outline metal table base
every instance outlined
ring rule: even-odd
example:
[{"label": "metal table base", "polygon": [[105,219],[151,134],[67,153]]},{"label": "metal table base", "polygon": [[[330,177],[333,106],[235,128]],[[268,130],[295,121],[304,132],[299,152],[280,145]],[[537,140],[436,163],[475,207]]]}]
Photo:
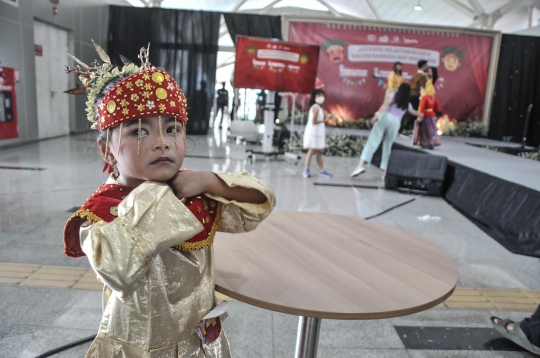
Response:
[{"label": "metal table base", "polygon": [[296,345],[295,358],[316,358],[321,321],[320,318],[305,317],[301,316],[299,320]]}]

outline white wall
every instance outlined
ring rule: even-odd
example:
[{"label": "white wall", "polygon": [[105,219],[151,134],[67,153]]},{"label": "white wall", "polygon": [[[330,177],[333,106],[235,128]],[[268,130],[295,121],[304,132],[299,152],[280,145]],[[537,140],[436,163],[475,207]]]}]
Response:
[{"label": "white wall", "polygon": [[[16,86],[19,138],[15,139],[0,140],[0,147],[38,139],[36,80],[34,52],[34,19],[62,28],[68,31],[72,43],[71,53],[82,60],[92,61],[96,56],[91,40],[95,40],[105,48],[107,44],[108,18],[108,5],[119,5],[130,6],[126,0],[70,0],[60,1],[58,5],[54,5],[50,0],[19,0],[18,8],[0,0],[0,66],[16,68],[20,70],[20,81]],[[85,96],[70,96],[70,132],[81,132],[90,128],[86,119],[85,104]],[[58,12],[55,16],[52,10],[53,6],[57,6]],[[76,81],[72,74],[70,82],[74,87]],[[51,75],[67,76],[62,72]]]}]

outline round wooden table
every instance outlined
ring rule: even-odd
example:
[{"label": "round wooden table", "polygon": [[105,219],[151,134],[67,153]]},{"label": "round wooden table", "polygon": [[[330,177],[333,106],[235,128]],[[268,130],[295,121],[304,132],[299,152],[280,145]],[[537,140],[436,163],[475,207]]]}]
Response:
[{"label": "round wooden table", "polygon": [[414,235],[392,227],[358,218],[319,213],[277,211],[272,213],[255,231],[241,234],[231,234],[219,233],[214,244],[215,258],[216,290],[234,299],[259,307],[288,314],[300,316],[295,357],[299,358],[316,357],[320,319],[362,320],[388,318],[412,314],[434,307],[448,298],[453,292],[457,282],[458,274],[455,264],[442,250]]}]

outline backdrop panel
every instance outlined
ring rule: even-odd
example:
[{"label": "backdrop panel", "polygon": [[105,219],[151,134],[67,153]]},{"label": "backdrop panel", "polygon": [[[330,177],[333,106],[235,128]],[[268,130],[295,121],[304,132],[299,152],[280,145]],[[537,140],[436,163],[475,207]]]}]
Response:
[{"label": "backdrop panel", "polygon": [[319,46],[288,42],[252,37],[238,36],[236,40],[236,54],[234,80],[235,87],[304,93],[311,93],[315,85],[319,53]]},{"label": "backdrop panel", "polygon": [[321,58],[319,62],[318,77],[322,80],[327,97],[327,109],[345,119],[354,119],[370,117],[382,104],[386,89],[386,78],[392,69],[394,61],[401,61],[404,65],[404,77],[407,82],[417,71],[417,61],[421,59],[429,60],[429,65],[438,68],[440,85],[437,94],[443,109],[450,117],[460,120],[472,119],[482,121],[493,37],[440,31],[402,29],[377,26],[371,26],[302,22],[291,21],[289,25],[289,40],[321,45]]}]

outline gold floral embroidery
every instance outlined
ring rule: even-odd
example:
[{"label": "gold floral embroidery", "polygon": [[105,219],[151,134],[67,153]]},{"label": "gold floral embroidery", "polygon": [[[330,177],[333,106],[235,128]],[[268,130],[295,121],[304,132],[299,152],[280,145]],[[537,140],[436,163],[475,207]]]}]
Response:
[{"label": "gold floral embroidery", "polygon": [[207,238],[203,240],[195,242],[184,242],[176,246],[172,248],[182,251],[191,251],[203,249],[208,247],[212,245],[214,241],[215,234],[219,225],[221,219],[222,209],[222,204],[218,202],[218,210],[211,229],[209,233]]}]

